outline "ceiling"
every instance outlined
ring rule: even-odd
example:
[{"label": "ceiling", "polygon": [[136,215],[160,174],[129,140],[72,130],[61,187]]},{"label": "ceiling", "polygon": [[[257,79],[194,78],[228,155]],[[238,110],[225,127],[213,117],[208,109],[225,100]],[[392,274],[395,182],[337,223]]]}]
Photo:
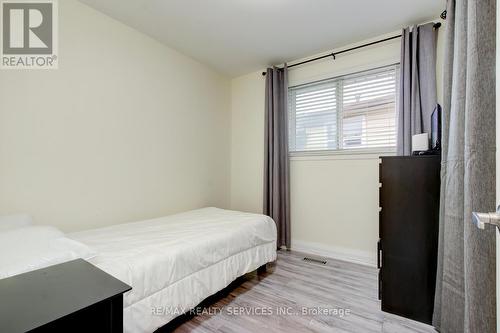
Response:
[{"label": "ceiling", "polygon": [[217,70],[227,76],[234,77],[257,70],[269,65],[290,61],[397,30],[405,26],[434,19],[445,9],[445,0],[79,0],[98,10]]}]

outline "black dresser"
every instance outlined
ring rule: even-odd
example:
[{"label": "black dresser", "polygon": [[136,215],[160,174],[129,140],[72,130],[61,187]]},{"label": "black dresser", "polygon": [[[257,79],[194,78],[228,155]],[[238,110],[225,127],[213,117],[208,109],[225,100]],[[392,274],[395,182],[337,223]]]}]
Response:
[{"label": "black dresser", "polygon": [[384,311],[429,324],[432,322],[436,273],[439,224],[440,168],[440,156],[414,156],[410,157],[382,157],[380,167],[380,203],[378,256],[379,278],[379,297]]},{"label": "black dresser", "polygon": [[5,333],[32,332],[103,332],[118,333],[123,331],[123,293],[132,288],[94,266],[86,261],[80,259],[0,280],[0,332]]}]

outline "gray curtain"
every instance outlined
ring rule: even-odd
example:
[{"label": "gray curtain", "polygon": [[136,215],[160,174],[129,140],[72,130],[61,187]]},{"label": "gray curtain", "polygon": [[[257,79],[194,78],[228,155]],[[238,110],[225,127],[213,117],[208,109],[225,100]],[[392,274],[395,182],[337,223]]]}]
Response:
[{"label": "gray curtain", "polygon": [[264,214],[273,218],[277,225],[278,235],[278,248],[285,246],[290,249],[291,238],[290,229],[290,197],[289,174],[288,139],[288,126],[287,107],[288,89],[287,68],[285,64],[285,69],[272,68],[268,68],[266,74],[265,109],[265,155],[264,178]]},{"label": "gray curtain", "polygon": [[427,133],[431,133],[431,116],[437,102],[436,83],[436,32],[432,23],[419,26],[414,26],[413,29],[407,28],[403,29],[401,47],[400,76],[400,91],[398,107],[398,128],[397,151],[398,155],[411,155],[411,144],[412,136],[416,134]]},{"label": "gray curtain", "polygon": [[474,332],[483,333],[496,331],[495,250],[495,230],[491,226],[482,231],[472,225],[471,211],[489,212],[495,210],[495,53],[496,17],[495,0],[448,0],[445,45],[443,123],[443,151],[438,269],[433,325],[441,332]]}]

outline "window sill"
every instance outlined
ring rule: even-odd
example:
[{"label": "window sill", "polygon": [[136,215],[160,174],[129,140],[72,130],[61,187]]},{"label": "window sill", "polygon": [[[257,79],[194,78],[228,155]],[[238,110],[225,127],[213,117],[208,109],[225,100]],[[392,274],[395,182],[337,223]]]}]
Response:
[{"label": "window sill", "polygon": [[327,151],[301,152],[293,152],[289,153],[289,157],[291,161],[299,161],[322,160],[369,160],[378,159],[382,156],[396,156],[396,149],[384,149],[382,150],[349,150]]}]

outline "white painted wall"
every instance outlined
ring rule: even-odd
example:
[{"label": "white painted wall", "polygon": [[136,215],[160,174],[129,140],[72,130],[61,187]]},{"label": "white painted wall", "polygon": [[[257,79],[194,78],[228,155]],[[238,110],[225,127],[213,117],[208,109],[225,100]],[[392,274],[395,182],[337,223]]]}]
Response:
[{"label": "white painted wall", "polygon": [[[378,155],[347,155],[342,154],[320,157],[291,157],[291,205],[292,227],[292,248],[322,255],[329,255],[366,263],[374,264],[378,237]],[[255,212],[262,212],[262,187],[264,143],[264,91],[265,81],[260,71],[237,78],[232,81],[232,91],[231,208]],[[344,56],[340,56],[334,61],[329,59],[293,68],[289,73],[290,86],[314,81],[386,65],[398,63],[400,56],[400,39],[356,51]],[[441,80],[442,74],[441,67],[443,50],[441,38],[438,38],[438,101],[442,98]],[[372,39],[375,40],[401,33],[397,31]],[[338,48],[342,49],[372,41],[368,40]]]},{"label": "white painted wall", "polygon": [[204,206],[227,207],[229,202],[230,81],[197,62],[74,0],[59,1],[59,32],[60,58],[58,71],[0,71],[0,214],[23,212],[31,213],[39,223],[55,225],[65,230],[75,230],[154,217]]},{"label": "white painted wall", "polygon": [[231,85],[231,186],[230,205],[232,209],[258,213],[262,213],[263,201],[263,177],[264,155],[264,115],[265,93],[265,80],[260,71],[243,76],[232,80]]},{"label": "white painted wall", "polygon": [[[336,155],[321,158],[307,157],[291,158],[291,185],[292,247],[319,254],[344,256],[350,253],[360,261],[375,263],[376,245],[378,238],[378,155]],[[386,43],[367,48],[339,57],[334,62],[330,59],[299,67],[290,71],[289,84],[291,86],[387,65],[398,63],[400,56],[400,40],[396,39]],[[385,36],[381,36],[377,39],[395,35],[399,32],[395,32]]]}]

